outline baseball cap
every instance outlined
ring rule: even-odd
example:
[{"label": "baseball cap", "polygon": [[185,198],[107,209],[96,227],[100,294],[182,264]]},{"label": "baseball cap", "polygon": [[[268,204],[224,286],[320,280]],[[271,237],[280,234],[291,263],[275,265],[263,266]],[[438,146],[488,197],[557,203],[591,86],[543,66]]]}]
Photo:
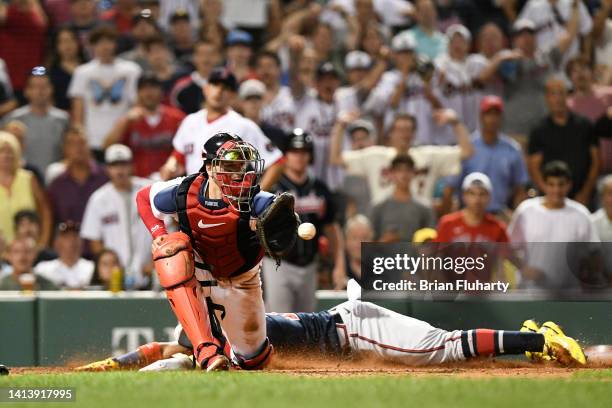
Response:
[{"label": "baseball cap", "polygon": [[208,78],[208,82],[212,84],[223,84],[228,88],[234,91],[238,91],[238,81],[234,75],[229,69],[225,68],[214,68]]},{"label": "baseball cap", "polygon": [[368,69],[371,67],[372,61],[371,57],[366,52],[355,50],[348,53],[345,58],[344,64],[346,70],[361,69]]},{"label": "baseball cap", "polygon": [[340,74],[339,72],[331,62],[327,61],[320,64],[317,69],[316,73],[316,77],[319,78],[326,75],[331,75],[337,77],[335,78],[340,78]]},{"label": "baseball cap", "polygon": [[247,99],[251,97],[263,97],[265,93],[266,89],[265,85],[260,81],[256,79],[250,79],[243,82],[240,86],[239,91],[239,95],[240,99]]},{"label": "baseball cap", "polygon": [[486,174],[479,172],[473,172],[466,176],[463,181],[462,186],[462,190],[464,191],[470,188],[475,186],[484,188],[486,190],[490,193],[492,192],[492,185],[490,179]]},{"label": "baseball cap", "polygon": [[146,86],[151,86],[162,87],[162,84],[160,80],[153,74],[149,72],[144,72],[139,78],[137,82],[137,88],[140,89]]},{"label": "baseball cap", "polygon": [[494,109],[498,110],[499,112],[503,112],[503,103],[502,99],[497,96],[493,95],[487,95],[481,100],[480,107],[480,113],[484,113]]},{"label": "baseball cap", "polygon": [[175,10],[175,12],[170,16],[169,20],[170,24],[173,24],[179,21],[190,21],[189,13],[185,9],[179,8]]},{"label": "baseball cap", "polygon": [[446,31],[446,35],[449,40],[452,39],[453,36],[457,34],[461,35],[467,42],[471,41],[471,34],[469,30],[463,25],[459,24],[451,24]]},{"label": "baseball cap", "polygon": [[414,51],[416,48],[416,42],[412,34],[405,32],[397,34],[392,40],[391,45],[392,51],[396,52],[407,51]]},{"label": "baseball cap", "polygon": [[536,28],[534,22],[530,20],[523,18],[524,19],[519,19],[514,23],[513,28],[513,34],[517,34],[524,31],[528,31],[532,33],[536,32]]},{"label": "baseball cap", "polygon": [[225,42],[226,46],[243,45],[251,46],[253,42],[253,38],[251,34],[245,31],[241,30],[232,30],[226,35]]},{"label": "baseball cap", "polygon": [[129,147],[122,144],[114,144],[105,149],[105,163],[108,164],[131,162],[133,158],[132,152]]},{"label": "baseball cap", "polygon": [[370,134],[370,135],[374,135],[375,131],[374,127],[370,121],[363,119],[357,119],[349,124],[347,129],[349,134],[352,134],[354,131],[359,130],[364,130]]},{"label": "baseball cap", "polygon": [[136,24],[141,21],[147,21],[154,25],[156,25],[156,24],[153,18],[152,12],[150,9],[146,8],[144,9],[143,9],[137,14],[133,17],[133,23]]}]

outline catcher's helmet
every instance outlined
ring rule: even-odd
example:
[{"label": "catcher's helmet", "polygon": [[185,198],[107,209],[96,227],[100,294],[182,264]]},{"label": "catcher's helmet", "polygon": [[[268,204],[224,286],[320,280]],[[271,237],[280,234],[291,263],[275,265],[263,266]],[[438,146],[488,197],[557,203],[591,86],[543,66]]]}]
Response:
[{"label": "catcher's helmet", "polygon": [[259,190],[259,182],[263,171],[264,161],[255,147],[244,141],[240,137],[226,133],[218,133],[205,143],[203,151],[205,166],[210,163],[210,176],[220,188],[224,201],[237,211],[246,212],[250,211],[250,202],[252,198]]},{"label": "catcher's helmet", "polygon": [[204,143],[202,150],[202,157],[206,163],[215,158],[219,149],[222,145],[228,141],[243,141],[240,137],[236,135],[224,132],[221,132],[214,135]]}]

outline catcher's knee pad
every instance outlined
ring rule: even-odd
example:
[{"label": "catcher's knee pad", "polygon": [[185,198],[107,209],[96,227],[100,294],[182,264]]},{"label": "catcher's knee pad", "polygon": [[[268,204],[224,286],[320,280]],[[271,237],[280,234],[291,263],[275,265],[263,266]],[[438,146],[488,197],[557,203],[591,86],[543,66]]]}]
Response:
[{"label": "catcher's knee pad", "polygon": [[153,257],[155,264],[155,268],[157,272],[161,286],[166,289],[179,285],[188,281],[194,276],[194,257],[192,248],[189,237],[184,232],[177,232],[166,235],[164,242],[153,252]]},{"label": "catcher's knee pad", "polygon": [[247,359],[239,355],[235,355],[235,362],[238,367],[244,370],[260,370],[264,368],[268,365],[271,360],[273,353],[273,347],[268,338],[266,338],[262,349],[259,354],[251,358]]}]

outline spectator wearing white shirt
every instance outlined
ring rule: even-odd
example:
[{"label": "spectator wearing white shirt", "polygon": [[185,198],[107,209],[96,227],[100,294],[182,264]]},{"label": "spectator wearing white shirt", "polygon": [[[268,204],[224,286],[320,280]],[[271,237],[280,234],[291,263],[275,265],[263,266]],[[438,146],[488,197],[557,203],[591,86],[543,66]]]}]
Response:
[{"label": "spectator wearing white shirt", "polygon": [[[343,183],[343,170],[329,165],[329,154],[332,129],[336,120],[338,111],[334,99],[334,95],[340,84],[340,73],[331,62],[324,62],[318,66],[316,71],[315,88],[316,92],[308,92],[306,84],[302,83],[302,91],[295,94],[300,96],[295,98],[296,109],[295,124],[297,128],[303,129],[313,137],[314,145],[314,158],[312,169],[316,177],[325,183],[332,192],[338,191]],[[302,80],[292,76],[292,80],[300,81]]]},{"label": "spectator wearing white shirt", "polygon": [[247,119],[230,108],[230,103],[235,96],[238,89],[238,83],[235,76],[226,68],[214,68],[203,88],[206,102],[206,108],[187,116],[181,124],[172,142],[174,151],[160,170],[160,175],[165,181],[185,173],[194,175],[202,166],[202,148],[205,142],[216,133],[225,132],[235,134],[256,148],[265,162],[265,171],[261,183],[262,190],[273,185],[282,172],[281,153],[264,134],[260,128],[251,120]]},{"label": "spectator wearing white shirt", "polygon": [[109,133],[116,121],[127,112],[136,98],[136,90],[137,80],[141,72],[140,68],[136,63],[120,59],[115,57],[117,42],[117,33],[112,27],[102,26],[92,31],[89,41],[93,49],[94,60],[80,66],[75,70],[67,93],[72,100],[72,122],[85,126],[88,141],[98,160],[103,161],[102,148],[105,136]]},{"label": "spectator wearing white shirt", "polygon": [[79,225],[72,222],[58,224],[54,244],[54,248],[58,255],[58,259],[41,262],[33,268],[36,275],[43,277],[50,281],[60,288],[75,289],[82,289],[89,285],[93,276],[94,270],[94,263],[81,257],[82,243],[79,233]]},{"label": "spectator wearing white shirt", "polygon": [[152,270],[151,247],[152,239],[146,228],[139,218],[136,206],[136,194],[142,188],[150,184],[149,180],[132,176],[133,170],[132,153],[126,145],[115,144],[108,147],[105,152],[106,169],[111,180],[94,192],[88,200],[83,219],[81,231],[81,237],[90,241],[92,253],[96,256],[105,248],[113,249],[118,255],[125,268],[125,280],[124,285],[127,289],[136,288],[146,288],[150,283],[150,275]]},{"label": "spectator wearing white shirt", "polygon": [[447,51],[439,56],[435,61],[437,72],[435,85],[441,90],[439,98],[442,105],[455,111],[471,133],[477,128],[478,118],[478,112],[477,95],[473,83],[478,72],[478,68],[483,69],[478,54],[469,55],[472,38],[469,31],[464,25],[454,24],[447,29],[448,46]]},{"label": "spectator wearing white shirt", "polygon": [[363,51],[355,50],[348,53],[345,58],[344,67],[348,82],[347,86],[342,87],[337,90],[334,97],[337,108],[339,112],[358,111],[380,79],[387,66],[387,60],[389,56],[389,49],[386,47],[382,47],[375,62],[370,55]]},{"label": "spectator wearing white shirt", "polygon": [[474,69],[472,73],[481,95],[494,95],[501,96],[503,92],[503,83],[499,77],[487,78],[481,76],[486,67],[497,54],[504,49],[505,36],[500,27],[493,22],[490,22],[483,25],[478,32],[476,40],[476,45],[478,53],[471,55],[471,64]]},{"label": "spectator wearing white shirt", "polygon": [[261,112],[261,119],[272,125],[277,126],[287,133],[292,132],[295,126],[295,107],[292,87],[281,85],[281,61],[277,53],[270,51],[263,51],[258,54],[255,59],[255,71],[258,77],[264,84],[266,88],[266,92],[263,99],[263,104]]},{"label": "spectator wearing white shirt", "polygon": [[416,118],[419,125],[414,139],[415,144],[438,144],[435,139],[437,127],[432,118],[433,109],[441,108],[441,104],[437,97],[438,93],[432,85],[432,68],[428,74],[420,75],[416,69],[416,43],[413,37],[408,33],[404,32],[397,35],[392,39],[391,45],[394,68],[385,72],[362,108],[365,112],[382,118],[385,130],[389,128],[394,119],[395,115],[402,113],[408,113]]},{"label": "spectator wearing white shirt", "polygon": [[389,131],[389,146],[374,145],[356,150],[342,150],[342,140],[345,130],[352,118],[346,115],[340,115],[332,133],[330,161],[332,165],[345,167],[347,174],[365,177],[367,181],[373,205],[380,203],[392,193],[393,188],[389,175],[391,161],[400,153],[409,154],[415,164],[415,174],[411,179],[411,194],[414,199],[428,206],[434,204],[434,192],[436,184],[439,178],[459,174],[461,161],[470,157],[473,153],[473,147],[470,141],[469,133],[452,110],[438,110],[434,115],[439,122],[450,125],[453,129],[457,140],[457,146],[413,146],[417,127],[420,125],[415,117],[408,114],[398,114],[392,124]]},{"label": "spectator wearing white shirt", "polygon": [[593,214],[591,218],[602,242],[603,255],[604,261],[604,269],[606,273],[609,285],[612,285],[612,174],[609,174],[602,179],[599,184],[599,195],[601,199],[601,203],[602,207]]},{"label": "spectator wearing white shirt", "polygon": [[522,277],[521,286],[528,288],[535,287],[553,289],[562,289],[579,287],[581,281],[568,261],[568,250],[576,249],[576,243],[592,243],[599,242],[597,231],[591,221],[588,209],[581,204],[566,197],[570,191],[572,177],[568,165],[560,161],[553,161],[546,164],[543,170],[544,196],[526,200],[521,203],[513,214],[508,230],[510,241],[517,244],[526,251],[525,264],[521,269]]},{"label": "spectator wearing white shirt", "polygon": [[599,194],[601,201],[601,205],[602,207],[593,214],[592,219],[598,232],[600,238],[602,242],[612,242],[612,174],[609,174],[602,179],[599,184]]},{"label": "spectator wearing white shirt", "polygon": [[609,62],[612,58],[612,0],[603,0],[600,7],[595,13],[593,19],[593,25],[592,36],[594,56],[594,71],[598,73],[599,83],[608,85],[612,85],[612,66]]},{"label": "spectator wearing white shirt", "polygon": [[[546,51],[557,45],[560,37],[567,34],[570,31],[569,24],[572,24],[572,17],[573,13],[578,13],[577,28],[578,34],[582,37],[587,36],[591,31],[593,27],[593,23],[590,15],[585,5],[582,0],[529,0],[525,5],[518,17],[520,19],[526,19],[532,21],[535,25],[537,46],[539,50]],[[574,38],[564,59],[565,62],[579,53],[579,38]]]}]

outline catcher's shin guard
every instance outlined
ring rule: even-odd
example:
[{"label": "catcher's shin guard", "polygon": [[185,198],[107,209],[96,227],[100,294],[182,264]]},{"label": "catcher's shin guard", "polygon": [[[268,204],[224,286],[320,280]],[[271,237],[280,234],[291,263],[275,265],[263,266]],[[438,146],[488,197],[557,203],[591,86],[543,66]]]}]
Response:
[{"label": "catcher's shin guard", "polygon": [[209,360],[214,356],[222,353],[223,346],[221,341],[213,335],[209,314],[204,299],[199,282],[195,279],[194,258],[189,236],[181,232],[176,232],[168,235],[163,243],[152,253],[161,286],[166,290],[167,297],[176,316],[194,347],[194,354],[200,367],[206,368]]},{"label": "catcher's shin guard", "polygon": [[251,358],[247,359],[239,355],[235,355],[234,362],[240,369],[247,370],[260,370],[264,368],[268,365],[272,358],[273,352],[273,347],[268,338],[266,338],[261,350],[257,355]]}]

